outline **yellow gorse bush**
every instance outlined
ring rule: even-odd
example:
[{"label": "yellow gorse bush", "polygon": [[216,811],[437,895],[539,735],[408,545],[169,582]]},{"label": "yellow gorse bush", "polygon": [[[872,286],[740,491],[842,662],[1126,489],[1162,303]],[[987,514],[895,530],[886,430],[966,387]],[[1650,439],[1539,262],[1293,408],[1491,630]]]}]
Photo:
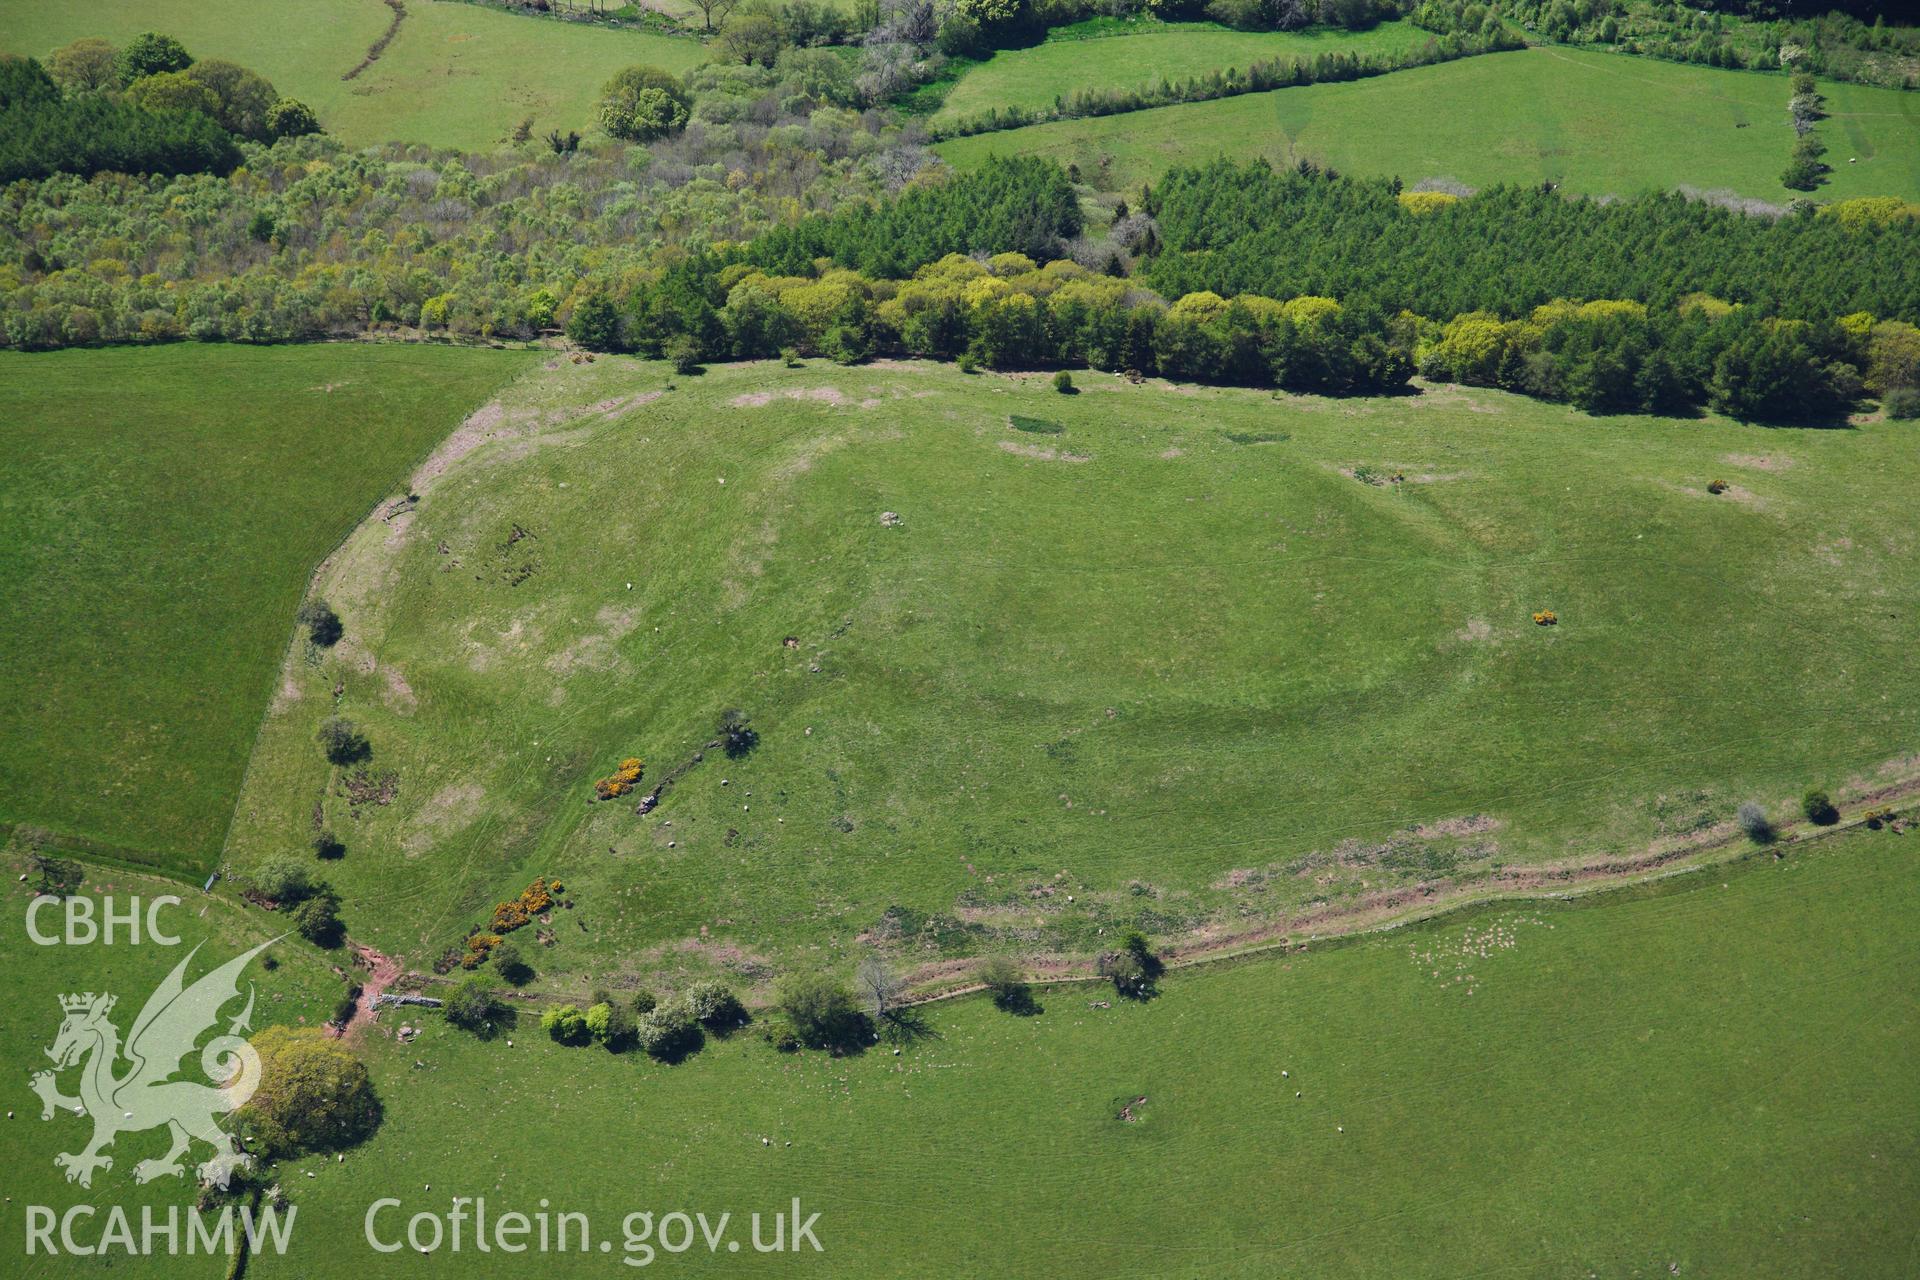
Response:
[{"label": "yellow gorse bush", "polygon": [[[535,879],[516,900],[496,904],[490,926],[492,935],[502,935],[525,926],[531,919],[549,908],[553,902],[552,894],[560,889],[560,882],[556,880],[550,883],[543,877]],[[489,936],[484,933],[475,937]]]},{"label": "yellow gorse bush", "polygon": [[1461,197],[1451,193],[1434,191],[1432,192],[1401,192],[1397,197],[1398,202],[1409,214],[1424,215],[1437,212],[1457,203]]},{"label": "yellow gorse bush", "polygon": [[1920,204],[1911,203],[1892,196],[1874,196],[1837,201],[1820,209],[1819,216],[1832,218],[1851,230],[1859,230],[1868,226],[1884,226],[1920,217]]},{"label": "yellow gorse bush", "polygon": [[629,792],[641,776],[644,768],[643,761],[631,757],[622,760],[613,774],[596,782],[596,795],[603,800],[616,798]]}]

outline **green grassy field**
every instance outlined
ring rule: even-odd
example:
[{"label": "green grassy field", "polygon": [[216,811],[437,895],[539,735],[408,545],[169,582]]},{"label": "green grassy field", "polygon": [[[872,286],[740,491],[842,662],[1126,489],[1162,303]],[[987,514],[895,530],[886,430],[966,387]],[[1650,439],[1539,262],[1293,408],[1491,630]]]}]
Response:
[{"label": "green grassy field", "polygon": [[[126,1133],[90,1188],[66,1182],[55,1157],[85,1146],[86,1120],[41,1114],[33,1089],[70,993],[112,993],[120,1032],[192,946],[194,976],[261,942],[250,1029],[321,1024],[375,947],[431,995],[473,931],[537,875],[566,884],[515,939],[536,971],[487,1040],[409,1007],[348,1029],[385,1109],[370,1141],[271,1169],[296,1217],[288,1256],[255,1256],[247,1280],[689,1273],[890,1277],[1911,1280],[1920,1262],[1920,708],[1917,424],[1862,413],[1837,430],[1582,414],[1564,405],[1423,380],[1397,397],[1338,399],[1073,372],[1074,386],[917,360],[722,363],[684,375],[658,359],[394,344],[182,345],[0,356],[0,961],[15,987],[0,1005],[0,1275],[218,1280],[227,1258],[27,1255],[31,1207],[139,1213],[192,1205],[191,1180],[133,1181],[162,1130]],[[1368,79],[977,136],[938,148],[962,168],[996,151],[1052,156],[1110,193],[1216,154],[1473,184],[1550,181],[1591,195],[1686,187],[1785,201],[1786,78],[1538,47]],[[600,83],[625,64],[703,62],[700,42],[412,0],[397,40],[361,77],[341,80],[392,16],[379,0],[41,8],[0,0],[0,48],[42,55],[72,37],[160,30],[264,72],[345,140],[492,147],[516,124],[588,130]],[[754,1028],[714,1037],[679,1064],[553,1043],[537,1019],[553,1003],[720,977],[766,1017],[776,979],[880,959],[922,993],[961,987],[990,953],[1046,976],[1026,1017],[974,995],[919,1004],[852,1053],[778,1053]],[[1329,48],[1381,51],[1426,38],[1394,22],[1363,34],[1255,35],[1195,23],[1003,52],[954,82],[937,120]],[[1828,84],[1829,198],[1920,194],[1920,95]],[[44,946],[25,932],[43,830],[80,867],[95,912],[168,893],[181,944]],[[590,1239],[543,1254],[406,1245],[406,1217],[483,1196],[487,1215],[584,1214]],[[318,950],[243,892],[249,870],[287,854],[338,889],[353,949]],[[1135,927],[1174,963],[1149,1000],[1080,974]],[[815,1212],[821,1253],[759,1254],[751,1216]],[[293,624],[308,594],[339,609],[345,638],[319,650]],[[340,715],[367,735],[366,760],[328,764],[317,731]],[[662,1219],[674,1212],[729,1224],[675,1252]],[[629,756],[646,762],[636,791],[597,802],[594,787]],[[1748,800],[1789,828],[1771,849],[1739,833]],[[1831,791],[1849,825],[1799,822],[1809,788]]]},{"label": "green grassy field", "polygon": [[[677,1269],[876,1275],[1308,1275],[1635,1275],[1906,1276],[1920,1194],[1920,982],[1912,916],[1920,907],[1920,850],[1908,835],[1856,833],[1582,902],[1513,904],[1341,945],[1170,976],[1155,1002],[1133,1006],[1087,984],[1043,990],[1039,1017],[1013,1018],[976,999],[930,1006],[920,1041],[847,1059],[777,1055],[749,1031],[674,1067],[551,1044],[528,1020],[485,1044],[424,1015],[387,1012],[362,1040],[387,1117],[369,1145],[279,1169],[298,1216],[289,1257],[255,1259],[258,1277],[468,1274],[494,1260],[473,1253],[376,1255],[361,1229],[373,1200],[400,1197],[377,1225],[390,1240],[411,1213],[484,1194],[492,1211],[582,1211],[618,1251],[626,1213],[732,1212],[735,1236],[797,1195],[819,1221],[822,1255],[658,1255]],[[0,1060],[16,1082],[43,1066],[66,991],[112,991],[123,1031],[158,979],[196,942],[214,962],[277,934],[273,916],[193,894],[164,918],[184,947],[39,948],[26,941],[21,887],[0,917],[0,959],[20,980],[0,1015]],[[51,1158],[82,1140],[78,1120],[39,1121],[37,1099],[19,1087],[0,1135],[9,1198],[0,1243],[22,1278],[73,1275],[73,1258],[21,1257],[24,1205],[187,1205],[192,1191],[168,1180],[139,1189],[124,1175],[162,1145],[154,1133],[123,1136],[91,1191],[64,1183]],[[341,989],[318,953],[292,940],[274,948],[278,969],[255,969],[256,1026],[317,1024]],[[219,1262],[114,1257],[115,1274],[215,1278]],[[150,878],[94,869],[86,893],[151,896],[172,887]],[[617,1257],[547,1255],[562,1272],[607,1274]],[[412,1044],[391,1039],[402,1020],[426,1029]]]},{"label": "green grassy field", "polygon": [[190,344],[171,348],[0,355],[0,526],[9,549],[0,566],[0,774],[0,818],[119,848],[186,874],[202,873],[216,860],[249,752],[307,581],[317,563],[464,413],[528,360],[518,353],[401,346],[318,346],[265,349]]},{"label": "green grassy field", "polygon": [[1112,993],[1088,987],[1044,991],[1042,1016],[1014,1019],[975,999],[930,1009],[930,1036],[895,1056],[883,1047],[853,1059],[778,1056],[749,1033],[671,1068],[594,1049],[559,1049],[529,1025],[484,1045],[432,1021],[416,1043],[369,1040],[388,1121],[370,1146],[282,1178],[299,1209],[299,1253],[260,1264],[258,1276],[467,1275],[502,1263],[473,1252],[377,1255],[363,1243],[362,1220],[377,1197],[400,1198],[377,1222],[389,1240],[417,1210],[447,1211],[452,1196],[485,1195],[490,1211],[579,1210],[617,1252],[540,1259],[563,1274],[614,1274],[627,1212],[732,1212],[738,1240],[749,1215],[803,1200],[825,1251],[796,1258],[694,1251],[654,1261],[698,1274],[1181,1276],[1656,1276],[1909,1276],[1920,1195],[1920,988],[1912,918],[1920,906],[1920,849],[1911,837],[1858,834],[1743,867],[1683,877],[1665,892],[1590,905],[1518,907],[1271,962],[1173,977],[1150,1005],[1098,1007]]},{"label": "green grassy field", "polygon": [[531,116],[537,132],[596,127],[595,103],[604,82],[623,67],[645,62],[680,71],[708,60],[705,47],[690,39],[536,19],[444,0],[409,0],[400,32],[378,61],[350,82],[343,79],[387,27],[393,12],[378,0],[322,0],[301,6],[294,21],[282,7],[257,0],[215,0],[199,5],[158,6],[133,0],[105,0],[74,9],[0,0],[0,49],[40,57],[76,37],[99,35],[121,44],[143,30],[174,34],[196,56],[227,58],[264,74],[279,91],[313,105],[325,129],[352,145],[396,141],[485,150],[505,141],[521,119]]},{"label": "green grassy field", "polygon": [[[183,905],[162,908],[161,928],[182,938],[179,946],[117,945],[38,946],[24,932],[30,886],[14,880],[27,864],[8,846],[0,858],[8,892],[0,917],[0,958],[12,976],[11,995],[0,1010],[0,1066],[8,1083],[0,1139],[7,1205],[0,1217],[0,1251],[10,1275],[40,1277],[69,1276],[95,1267],[119,1275],[218,1279],[224,1272],[225,1258],[130,1258],[117,1253],[107,1260],[25,1255],[25,1205],[65,1208],[80,1203],[124,1206],[138,1231],[142,1206],[152,1206],[164,1218],[167,1207],[193,1203],[193,1185],[170,1179],[135,1185],[131,1172],[141,1159],[162,1156],[168,1145],[161,1129],[122,1134],[109,1150],[114,1167],[96,1173],[91,1190],[68,1184],[53,1159],[58,1152],[80,1152],[92,1130],[87,1119],[61,1114],[42,1122],[40,1099],[27,1086],[30,1075],[51,1066],[43,1051],[53,1043],[62,1022],[61,995],[102,991],[118,998],[112,1019],[124,1037],[157,984],[197,945],[202,947],[187,971],[189,982],[245,950],[280,935],[285,923],[222,897],[206,897],[170,882],[125,871],[90,868],[83,891],[99,916],[109,895],[123,912],[130,897],[183,896]],[[253,1027],[321,1025],[345,989],[318,951],[295,938],[276,943],[266,954],[277,962],[270,971],[257,961],[246,972],[240,996],[254,988]],[[57,908],[39,917],[41,932],[61,932]],[[204,1084],[195,1053],[178,1077]],[[74,1094],[78,1073],[69,1069],[57,1081],[63,1093]],[[227,1019],[240,1011],[238,1002],[222,1010]],[[196,1162],[209,1154],[204,1146],[193,1149]]]},{"label": "green grassy field", "polygon": [[1245,32],[1209,23],[1144,24],[1138,32],[1073,39],[1071,27],[1057,30],[1044,42],[1028,48],[1001,51],[960,78],[933,119],[935,126],[984,114],[992,108],[1039,109],[1079,90],[1127,89],[1237,68],[1283,56],[1306,58],[1328,52],[1385,53],[1419,46],[1429,35],[1406,22],[1388,22],[1361,33],[1322,27],[1308,32]]},{"label": "green grassy field", "polygon": [[[235,868],[306,843],[321,820],[350,846],[334,869],[355,935],[424,968],[536,874],[562,874],[576,903],[536,962],[563,989],[610,973],[719,969],[751,981],[805,956],[849,957],[867,939],[914,966],[999,947],[1090,954],[1121,925],[1211,938],[1324,912],[1371,909],[1426,882],[1479,885],[1499,867],[1597,858],[1724,825],[1750,795],[1784,812],[1807,785],[1876,785],[1914,745],[1920,676],[1906,658],[1915,570],[1907,508],[1916,464],[1906,429],[1764,430],[1715,421],[1591,420],[1565,408],[1476,390],[1346,402],[1087,377],[1082,395],[1056,396],[1041,377],[966,376],[940,365],[728,366],[676,380],[659,364],[608,358],[522,378],[462,436],[475,447],[426,480],[411,524],[364,526],[320,584],[348,621],[349,639],[318,667],[295,659],[262,733],[229,847]],[[593,784],[629,755],[648,762],[643,787],[686,768],[657,812],[591,801]],[[334,694],[373,743],[364,775],[329,769],[313,741]],[[725,708],[746,710],[761,738],[739,761],[707,745]]]},{"label": "green grassy field", "polygon": [[[1100,118],[1059,122],[953,140],[936,149],[963,168],[993,153],[1042,155],[1078,165],[1086,180],[1109,190],[1134,189],[1174,165],[1197,163],[1219,154],[1289,164],[1306,157],[1351,173],[1396,175],[1408,182],[1446,176],[1473,186],[1554,181],[1577,193],[1622,195],[1687,186],[1782,202],[1797,195],[1779,184],[1793,137],[1786,115],[1787,87],[1782,76],[1718,70],[1594,52],[1536,47],[1351,82],[1308,86]],[[1823,201],[1878,194],[1920,200],[1920,96],[1841,83],[1823,83],[1830,117],[1818,126],[1834,171],[1815,196]]]}]

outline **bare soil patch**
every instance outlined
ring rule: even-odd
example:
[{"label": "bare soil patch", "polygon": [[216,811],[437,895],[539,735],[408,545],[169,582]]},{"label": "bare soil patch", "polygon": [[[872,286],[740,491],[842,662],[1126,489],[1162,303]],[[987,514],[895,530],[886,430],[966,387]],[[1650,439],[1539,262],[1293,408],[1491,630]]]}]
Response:
[{"label": "bare soil patch", "polygon": [[778,393],[770,392],[753,392],[734,397],[729,403],[734,407],[765,407],[777,397],[798,401],[808,401],[824,403],[837,407],[849,404],[849,398],[837,388],[830,386],[821,387],[789,389]]},{"label": "bare soil patch", "polygon": [[634,609],[608,604],[597,611],[596,618],[600,630],[579,637],[545,663],[546,669],[558,675],[566,675],[577,669],[610,670],[620,665],[620,658],[615,646],[617,641],[632,631],[638,624],[638,612]]},{"label": "bare soil patch", "polygon": [[1090,455],[1078,454],[1015,441],[999,441],[999,447],[1004,451],[1019,456],[1042,461],[1058,461],[1070,463],[1082,463],[1092,460]]},{"label": "bare soil patch", "polygon": [[450,435],[443,441],[416,471],[410,481],[410,491],[418,492],[486,442],[503,434],[508,430],[508,415],[505,407],[497,402],[490,402],[473,413]]},{"label": "bare soil patch", "polygon": [[1853,551],[1855,544],[1850,537],[1842,536],[1831,541],[1820,544],[1816,547],[1816,554],[1827,564],[1838,567],[1845,563],[1845,553]]},{"label": "bare soil patch", "polygon": [[1723,456],[1723,461],[1730,465],[1750,469],[1771,472],[1785,471],[1794,465],[1794,460],[1790,456],[1775,454],[1753,454],[1731,453]]},{"label": "bare soil patch", "polygon": [[403,967],[399,959],[386,956],[366,946],[356,943],[350,945],[358,965],[367,971],[352,1013],[345,1025],[330,1027],[330,1035],[355,1043],[364,1036],[366,1025],[376,1016],[375,1002],[401,975]]},{"label": "bare soil patch", "polygon": [[390,663],[381,664],[380,672],[385,685],[384,698],[388,705],[402,714],[410,714],[417,708],[417,698],[412,688],[399,668]]},{"label": "bare soil patch", "polygon": [[1467,643],[1481,643],[1489,641],[1493,634],[1491,625],[1483,619],[1470,619],[1466,625],[1454,633],[1454,639]]},{"label": "bare soil patch", "polygon": [[1676,492],[1712,501],[1726,501],[1753,507],[1758,510],[1764,510],[1768,504],[1763,498],[1741,485],[1729,483],[1717,494],[1710,491],[1704,486],[1683,485],[1662,481],[1663,486]]},{"label": "bare soil patch", "polygon": [[485,790],[477,783],[469,781],[443,787],[430,798],[415,817],[407,834],[401,841],[402,847],[410,857],[425,851],[432,843],[467,826],[476,816],[476,808],[485,799]]},{"label": "bare soil patch", "polygon": [[547,426],[557,426],[594,416],[611,418],[620,416],[632,410],[649,404],[660,398],[664,393],[658,389],[619,397],[608,397],[588,406],[550,411],[544,420]]},{"label": "bare soil patch", "polygon": [[1453,383],[1437,384],[1415,382],[1421,392],[1418,396],[1410,398],[1404,402],[1415,408],[1433,408],[1451,406],[1462,406],[1473,412],[1491,414],[1500,412],[1497,408],[1474,399],[1462,385]]},{"label": "bare soil patch", "polygon": [[1459,838],[1483,834],[1500,829],[1505,824],[1500,820],[1484,813],[1413,826],[1408,831],[1417,838],[1428,839],[1444,837]]}]

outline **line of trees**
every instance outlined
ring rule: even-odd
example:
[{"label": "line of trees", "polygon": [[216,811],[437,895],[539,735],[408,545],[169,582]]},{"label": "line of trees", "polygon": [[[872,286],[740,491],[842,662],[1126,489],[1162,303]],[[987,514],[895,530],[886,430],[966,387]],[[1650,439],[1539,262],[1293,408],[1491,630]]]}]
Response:
[{"label": "line of trees", "polygon": [[1795,133],[1795,140],[1788,165],[1782,176],[1782,184],[1792,190],[1812,191],[1820,184],[1829,168],[1822,160],[1826,149],[1816,130],[1816,123],[1824,117],[1824,101],[1811,74],[1795,71],[1790,80],[1789,114]]},{"label": "line of trees", "polygon": [[671,357],[686,372],[707,361],[817,355],[851,363],[882,353],[923,356],[1007,370],[1070,366],[1335,395],[1393,393],[1417,371],[1432,379],[1495,387],[1571,404],[1590,412],[1689,415],[1704,407],[1745,420],[1828,425],[1866,390],[1890,397],[1920,383],[1920,327],[1862,313],[1818,322],[1783,319],[1702,295],[1660,311],[1629,300],[1552,301],[1512,319],[1479,310],[1443,319],[1384,310],[1367,300],[1190,293],[1173,301],[1061,258],[1041,266],[1021,253],[977,258],[953,253],[898,281],[831,267],[818,274],[780,275],[713,255],[688,260],[621,293],[597,292],[575,309],[567,332],[588,349]]},{"label": "line of trees", "polygon": [[[1361,30],[1401,15],[1405,7],[1403,0],[956,0],[932,12],[939,50],[950,55],[981,57],[994,50],[1036,43],[1051,30],[1085,21],[1118,23],[1143,17],[1167,22],[1209,19],[1245,30],[1293,31],[1315,26]],[[880,7],[892,10],[916,0],[894,0]]]},{"label": "line of trees", "polygon": [[[1738,308],[1702,297],[1671,311],[1650,311],[1640,304],[1613,300],[1551,303],[1520,319],[1505,321],[1486,313],[1469,313],[1429,332],[1419,354],[1419,370],[1428,377],[1499,388],[1572,404],[1588,412],[1690,414],[1703,406],[1742,420],[1816,425],[1835,424],[1867,387],[1863,369],[1870,367],[1876,326],[1870,315],[1816,323],[1767,317],[1750,308]],[[1920,335],[1911,325],[1892,322],[1880,327],[1878,339],[1887,350]]]},{"label": "line of trees", "polygon": [[[1889,199],[1857,200],[1766,218],[1672,195],[1613,202],[1570,199],[1545,188],[1498,188],[1470,198],[1302,167],[1225,164],[1175,170],[1092,237],[1069,174],[1041,158],[999,158],[966,175],[904,167],[897,194],[851,200],[846,177],[873,181],[904,152],[873,150],[870,163],[808,179],[841,207],[782,224],[767,202],[789,200],[793,129],[770,128],[744,182],[676,185],[654,178],[673,155],[738,155],[734,138],[695,125],[652,144],[646,200],[632,198],[627,157],[479,158],[343,152],[323,138],[281,143],[232,179],[54,178],[0,194],[14,235],[0,264],[0,322],[11,345],[35,347],[184,337],[277,342],[396,324],[477,337],[562,327],[584,347],[668,356],[687,369],[709,360],[817,354],[851,362],[892,351],[1002,368],[1075,366],[1328,393],[1391,392],[1416,372],[1567,401],[1595,411],[1687,412],[1700,406],[1767,421],[1828,420],[1866,390],[1911,404],[1920,360],[1920,208]],[[715,211],[766,208],[759,235],[643,242],[635,226],[715,228]],[[854,113],[815,109],[809,129],[844,116],[836,147],[871,138]],[[779,72],[734,67],[729,74],[787,83]],[[192,262],[193,279],[160,274]]]},{"label": "line of trees", "polygon": [[1396,335],[1379,314],[1345,308],[1328,298],[1277,300],[1196,295],[1169,305],[1158,296],[1060,258],[1041,267],[1023,253],[996,254],[984,261],[955,252],[920,269],[906,282],[870,277],[841,268],[814,275],[779,275],[714,256],[686,261],[620,295],[599,294],[576,309],[567,332],[588,349],[666,355],[688,370],[704,361],[818,355],[852,363],[882,353],[918,355],[1001,369],[1088,365],[1098,369],[1339,394],[1389,391],[1405,385],[1413,370],[1410,330]]},{"label": "line of trees", "polygon": [[1413,22],[1435,32],[1478,31],[1504,23],[1553,41],[1604,46],[1621,52],[1664,60],[1731,69],[1804,70],[1832,78],[1894,88],[1920,88],[1914,65],[1920,57],[1920,28],[1889,25],[1871,0],[1826,0],[1815,13],[1787,0],[1709,0],[1705,3],[1676,3],[1666,0],[1632,4],[1619,0],[1420,0],[1410,8]]},{"label": "line of trees", "polygon": [[[1747,420],[1829,422],[1866,391],[1888,395],[1920,382],[1920,208],[1870,200],[1779,219],[1755,217],[1672,196],[1609,204],[1510,188],[1473,198],[1400,192],[1397,182],[1348,179],[1307,166],[1281,172],[1261,163],[1176,170],[1146,194],[1148,256],[1132,279],[1057,256],[1081,224],[1063,175],[1050,162],[1018,158],[866,208],[781,229],[739,251],[690,255],[619,290],[598,291],[573,311],[568,333],[591,349],[670,355],[679,364],[809,353],[851,362],[890,351],[1014,369],[1066,365],[1337,394],[1394,391],[1413,375],[1499,387],[1603,412],[1691,413],[1705,406]],[[1048,214],[1022,233],[1054,240],[1052,253],[979,252],[1011,228],[1016,209]]]}]

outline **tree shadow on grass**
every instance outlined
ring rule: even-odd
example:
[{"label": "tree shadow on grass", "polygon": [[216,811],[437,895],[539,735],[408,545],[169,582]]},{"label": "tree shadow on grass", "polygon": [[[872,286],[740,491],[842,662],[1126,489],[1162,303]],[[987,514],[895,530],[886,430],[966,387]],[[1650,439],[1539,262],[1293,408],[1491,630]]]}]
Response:
[{"label": "tree shadow on grass", "polygon": [[1756,427],[1776,429],[1808,429],[1837,431],[1858,429],[1846,408],[1842,407],[1827,411],[1797,416],[1763,419],[1753,419],[1742,424]]},{"label": "tree shadow on grass", "polygon": [[943,1039],[933,1027],[923,1010],[916,1006],[900,1006],[889,1009],[878,1022],[880,1041],[892,1046],[903,1048],[925,1040]]},{"label": "tree shadow on grass", "polygon": [[657,1042],[646,1049],[646,1055],[655,1061],[670,1066],[677,1065],[696,1055],[706,1046],[706,1036],[703,1029],[697,1024],[692,1024],[689,1028],[664,1040]]},{"label": "tree shadow on grass", "polygon": [[751,726],[745,714],[737,709],[729,709],[723,713],[717,726],[718,741],[729,759],[738,760],[750,755],[759,746],[759,734]]},{"label": "tree shadow on grass", "polygon": [[809,1048],[826,1051],[833,1056],[858,1056],[879,1042],[880,1037],[873,1020],[863,1013],[858,1013],[812,1029],[812,1034],[801,1036],[801,1042]]}]

